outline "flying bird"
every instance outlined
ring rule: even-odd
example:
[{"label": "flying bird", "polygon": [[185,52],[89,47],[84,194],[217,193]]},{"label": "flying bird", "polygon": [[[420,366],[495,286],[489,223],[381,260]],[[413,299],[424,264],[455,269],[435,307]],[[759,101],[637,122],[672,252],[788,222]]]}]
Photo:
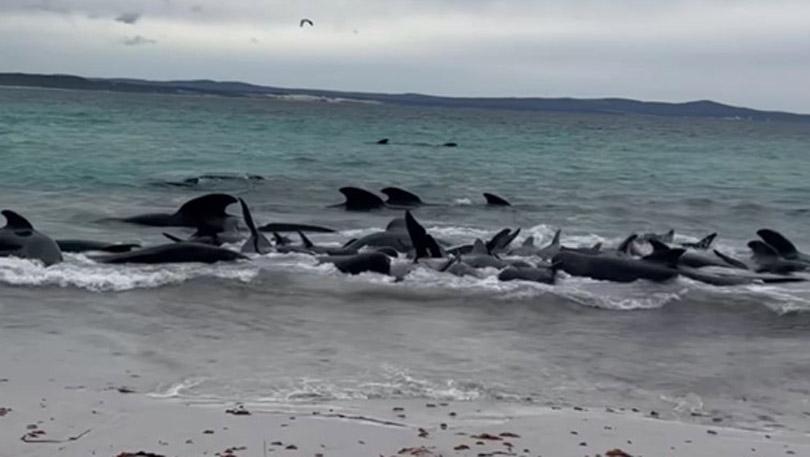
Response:
[{"label": "flying bird", "polygon": [[300,27],[304,27],[305,24],[309,24],[310,26],[314,26],[314,24],[310,19],[304,18],[300,20],[299,28]]}]

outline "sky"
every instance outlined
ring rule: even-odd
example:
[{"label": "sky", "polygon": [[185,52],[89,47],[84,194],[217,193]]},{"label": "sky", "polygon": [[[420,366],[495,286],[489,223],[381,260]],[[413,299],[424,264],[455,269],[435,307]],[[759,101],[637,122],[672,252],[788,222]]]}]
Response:
[{"label": "sky", "polygon": [[[0,0],[0,72],[64,73],[98,77],[235,80],[285,87],[465,96],[618,97],[677,102],[710,99],[734,105],[810,113],[810,0],[285,0]],[[302,18],[312,19],[314,26],[298,27]]]}]

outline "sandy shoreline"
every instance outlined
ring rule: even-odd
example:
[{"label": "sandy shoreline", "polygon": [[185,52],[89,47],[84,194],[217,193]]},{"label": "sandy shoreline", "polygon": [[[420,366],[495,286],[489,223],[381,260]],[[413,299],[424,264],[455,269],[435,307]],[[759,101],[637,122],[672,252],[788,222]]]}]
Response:
[{"label": "sandy shoreline", "polygon": [[503,455],[528,456],[694,456],[810,455],[810,436],[785,432],[765,433],[666,421],[630,411],[578,408],[556,408],[526,404],[479,402],[441,402],[380,400],[337,402],[329,405],[295,406],[186,404],[177,399],[158,399],[112,385],[94,386],[60,382],[58,376],[48,379],[26,379],[13,370],[0,374],[0,409],[0,449],[1,456],[113,456],[141,451],[162,456],[337,456],[341,457],[416,456],[466,456],[483,457]]}]

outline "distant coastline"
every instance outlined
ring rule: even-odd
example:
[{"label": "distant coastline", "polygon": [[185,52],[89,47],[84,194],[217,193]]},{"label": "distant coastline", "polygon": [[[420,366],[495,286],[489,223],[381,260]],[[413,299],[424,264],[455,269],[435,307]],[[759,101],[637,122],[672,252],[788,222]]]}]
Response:
[{"label": "distant coastline", "polygon": [[630,114],[675,117],[691,117],[770,121],[810,122],[810,115],[776,111],[765,111],[728,105],[708,100],[693,101],[681,103],[651,102],[620,98],[581,99],[575,98],[534,98],[492,97],[448,97],[417,94],[392,94],[338,91],[311,89],[295,89],[256,85],[242,82],[225,82],[206,80],[157,81],[121,78],[87,78],[73,75],[12,73],[0,73],[0,86],[46,88],[160,94],[199,95],[234,97],[269,97],[287,99],[303,99],[330,102],[357,102],[439,107],[578,113],[619,114]]}]

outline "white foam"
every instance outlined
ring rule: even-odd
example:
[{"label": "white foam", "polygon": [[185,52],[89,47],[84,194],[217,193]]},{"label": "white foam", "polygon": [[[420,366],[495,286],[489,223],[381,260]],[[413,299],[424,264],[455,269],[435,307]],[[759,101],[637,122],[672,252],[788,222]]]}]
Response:
[{"label": "white foam", "polygon": [[257,276],[258,270],[252,265],[242,262],[238,263],[205,265],[200,264],[132,265],[114,265],[98,264],[81,255],[68,255],[63,263],[47,267],[35,261],[15,258],[0,258],[0,282],[20,286],[42,286],[75,287],[97,292],[110,291],[123,291],[142,288],[152,288],[184,282],[197,277],[213,277],[248,282]]}]

